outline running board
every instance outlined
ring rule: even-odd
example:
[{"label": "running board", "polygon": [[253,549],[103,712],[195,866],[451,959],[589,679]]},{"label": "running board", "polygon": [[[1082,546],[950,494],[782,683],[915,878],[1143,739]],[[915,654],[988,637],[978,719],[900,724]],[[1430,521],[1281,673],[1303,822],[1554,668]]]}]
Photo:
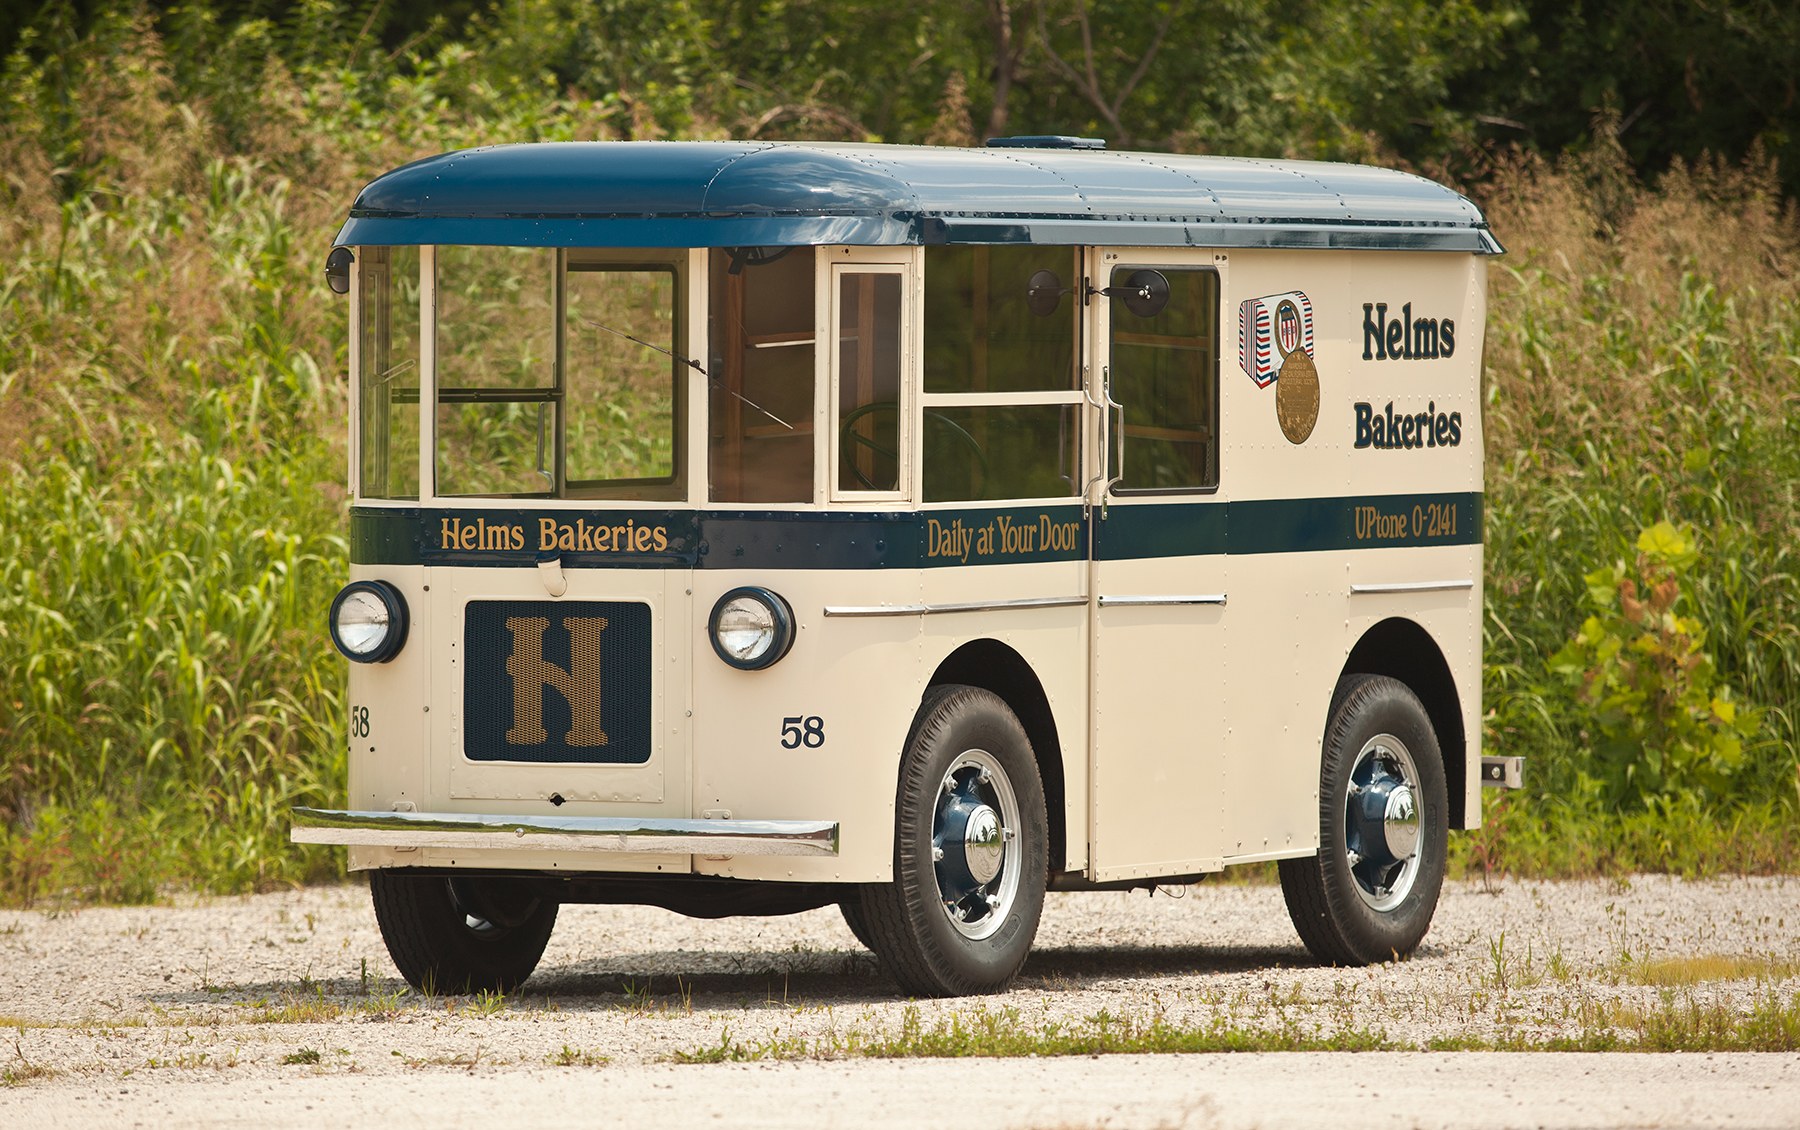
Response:
[{"label": "running board", "polygon": [[294,843],[411,848],[548,849],[604,852],[700,854],[719,856],[772,855],[837,855],[841,828],[838,822],[790,820],[709,820],[615,817],[494,815],[490,814],[336,810],[293,807],[291,838]]}]

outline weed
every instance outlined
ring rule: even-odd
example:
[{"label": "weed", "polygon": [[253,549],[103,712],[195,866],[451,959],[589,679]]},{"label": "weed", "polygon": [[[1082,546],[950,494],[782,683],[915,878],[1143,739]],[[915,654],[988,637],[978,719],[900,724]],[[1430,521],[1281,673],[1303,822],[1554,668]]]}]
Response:
[{"label": "weed", "polygon": [[471,1015],[484,1017],[496,1015],[508,1008],[508,1002],[504,993],[483,989],[464,1006],[464,1011]]},{"label": "weed", "polygon": [[282,1065],[317,1065],[321,1059],[321,1054],[318,1050],[310,1048],[302,1048],[281,1058]]},{"label": "weed", "polygon": [[578,1066],[585,1067],[600,1066],[611,1062],[609,1057],[599,1053],[582,1049],[576,1049],[565,1044],[560,1051],[548,1057],[548,1061],[551,1066],[565,1067]]}]

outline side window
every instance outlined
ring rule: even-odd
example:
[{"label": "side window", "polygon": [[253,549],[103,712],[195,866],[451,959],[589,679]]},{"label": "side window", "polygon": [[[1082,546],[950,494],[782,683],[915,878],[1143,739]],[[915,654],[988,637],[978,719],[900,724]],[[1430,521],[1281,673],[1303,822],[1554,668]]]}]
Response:
[{"label": "side window", "polygon": [[709,263],[709,349],[710,399],[708,455],[712,502],[811,502],[814,488],[815,252],[810,246],[790,249],[732,248],[712,251]]},{"label": "side window", "polygon": [[832,375],[836,409],[834,442],[836,446],[834,493],[891,493],[900,489],[902,418],[902,336],[904,325],[904,268],[834,267],[835,288],[833,322],[837,336]]},{"label": "side window", "polygon": [[933,246],[925,249],[924,391],[920,441],[924,502],[1070,497],[1081,490],[1079,434],[1080,302],[1072,290],[1080,285],[1079,250],[1067,247],[999,246]]},{"label": "side window", "polygon": [[[1122,407],[1112,447],[1112,473],[1117,491],[1207,490],[1218,486],[1218,370],[1219,366],[1218,275],[1210,269],[1165,269],[1153,272],[1117,266],[1109,279],[1111,342],[1109,372],[1111,398]],[[1123,297],[1139,280],[1140,274],[1161,276],[1168,284],[1168,302],[1153,313],[1134,312]]]},{"label": "side window", "polygon": [[359,250],[360,279],[358,341],[359,426],[358,491],[365,498],[417,499],[419,495],[420,295],[420,255],[417,247],[366,247]]}]

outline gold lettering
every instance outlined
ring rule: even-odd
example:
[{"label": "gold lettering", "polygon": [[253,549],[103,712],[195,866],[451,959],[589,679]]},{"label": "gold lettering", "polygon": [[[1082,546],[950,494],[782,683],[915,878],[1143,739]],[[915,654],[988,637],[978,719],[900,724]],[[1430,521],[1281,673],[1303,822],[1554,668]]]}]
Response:
[{"label": "gold lettering", "polygon": [[654,544],[656,552],[663,552],[667,550],[668,545],[668,541],[665,527],[657,526],[654,532]]},{"label": "gold lettering", "polygon": [[539,547],[540,551],[556,548],[556,536],[557,524],[554,518],[540,518]]},{"label": "gold lettering", "polygon": [[542,722],[543,690],[547,685],[560,693],[570,706],[572,725],[563,742],[570,747],[605,746],[609,740],[602,726],[601,699],[601,635],[608,622],[600,617],[564,617],[563,626],[571,638],[571,667],[567,671],[544,658],[543,639],[550,622],[545,617],[510,617],[504,622],[513,639],[513,651],[504,665],[513,682],[513,726],[505,733],[507,743],[514,745],[541,745],[549,739]]},{"label": "gold lettering", "polygon": [[441,520],[440,543],[440,548],[446,550],[455,548],[457,539],[456,528],[457,524],[456,520],[446,517]]}]

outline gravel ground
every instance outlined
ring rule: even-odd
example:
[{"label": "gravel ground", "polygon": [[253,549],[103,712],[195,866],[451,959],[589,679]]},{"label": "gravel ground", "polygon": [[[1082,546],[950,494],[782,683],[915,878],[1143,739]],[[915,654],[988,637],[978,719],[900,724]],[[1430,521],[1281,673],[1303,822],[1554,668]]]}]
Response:
[{"label": "gravel ground", "polygon": [[[1800,992],[1800,881],[1780,878],[1691,882],[1653,876],[1628,882],[1449,884],[1428,940],[1412,961],[1359,971],[1315,966],[1297,944],[1276,886],[1204,884],[1181,893],[1051,895],[1034,954],[1013,991],[981,1000],[905,1002],[831,908],[786,918],[697,921],[647,907],[566,907],[538,973],[511,999],[420,998],[390,968],[363,887],[353,885],[138,908],[0,912],[0,955],[8,985],[0,1010],[0,1114],[113,1121],[101,1096],[143,1114],[177,1090],[230,1125],[210,1094],[275,1095],[302,1079],[308,1095],[432,1092],[422,1081],[456,1077],[480,1092],[496,1079],[529,1082],[540,1097],[568,1091],[570,1078],[606,1077],[608,1094],[655,1093],[700,1078],[776,1087],[799,1071],[848,1093],[913,1093],[903,1064],[867,1062],[677,1066],[670,1057],[716,1048],[822,1050],[956,1020],[1030,1031],[1087,1024],[1100,1012],[1122,1021],[1315,1035],[1377,1031],[1396,1044],[1421,1046],[1435,1038],[1544,1040],[1676,1003],[1731,1017]],[[1742,1103],[1670,1112],[1674,1124],[1800,1124],[1800,1056],[1598,1057],[1637,1064],[1686,1062],[1739,1079]],[[1734,975],[1670,989],[1636,984],[1625,970],[1651,960],[1712,956],[1772,958],[1762,976]],[[1081,1060],[1084,1078],[1115,1078],[1128,1096],[1133,1063],[1167,1063],[1154,1056]],[[1044,1067],[967,1062],[940,1070],[1028,1080]],[[1158,1117],[1179,1126],[1201,1108],[1232,1123],[1223,1092]],[[1452,1061],[1451,1076],[1498,1056],[1404,1056],[1395,1062]],[[1272,1056],[1287,1072],[1332,1056]],[[1624,1116],[1634,1108],[1597,1096],[1594,1109]],[[1113,1124],[1083,1107],[1080,1124]],[[1571,1064],[1583,1057],[1510,1056]],[[1601,1072],[1628,1081],[1636,1067]],[[1284,1125],[1266,1109],[1255,1122]]]}]

